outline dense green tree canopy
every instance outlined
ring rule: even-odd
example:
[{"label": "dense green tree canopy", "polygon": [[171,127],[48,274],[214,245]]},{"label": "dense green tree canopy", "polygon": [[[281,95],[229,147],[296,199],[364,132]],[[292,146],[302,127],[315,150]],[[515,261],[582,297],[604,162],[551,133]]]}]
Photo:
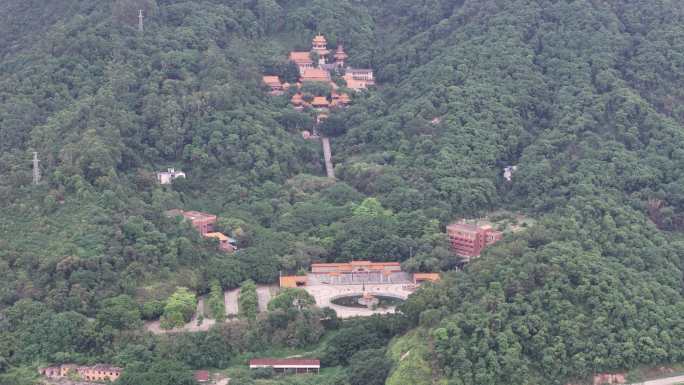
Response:
[{"label": "dense green tree canopy", "polygon": [[[317,352],[334,373],[321,376],[321,383],[353,384],[373,366],[388,371],[388,384],[410,383],[419,376],[458,385],[560,384],[583,381],[595,373],[683,362],[684,178],[684,2],[673,0],[551,0],[309,1],[115,0],[0,1],[0,243],[0,383],[32,383],[38,363],[111,363],[127,367],[122,383],[149,385],[164,383],[191,384],[190,369],[243,365],[244,356],[282,347]],[[421,287],[401,308],[403,316],[339,322],[328,310],[313,306],[291,307],[293,291],[282,292],[268,312],[258,312],[257,284],[276,284],[279,274],[301,274],[313,263],[354,260],[399,261],[407,271],[445,271],[443,283]],[[289,50],[307,50],[315,33],[324,33],[331,49],[343,43],[352,67],[374,69],[378,87],[353,94],[350,107],[335,110],[318,131],[331,138],[337,180],[326,179],[320,142],[303,140],[301,132],[315,128],[311,111],[293,111],[286,96],[267,96],[260,76],[273,73],[292,84],[299,70],[285,60]],[[444,226],[457,218],[485,216],[498,209],[533,217],[537,223],[506,237],[460,271],[463,261],[449,250]],[[206,296],[205,311],[224,315],[222,292],[243,284],[238,307],[245,318],[222,322],[207,332],[152,337],[140,322],[161,319],[164,326],[180,326],[191,319],[199,296]],[[218,214],[217,230],[237,239],[239,250],[231,255],[221,253],[186,222],[162,213],[177,208]],[[174,166],[188,175],[167,186],[158,186],[154,173]],[[42,183],[32,186],[31,152],[39,152]],[[306,93],[328,95],[330,88],[306,84]],[[503,167],[517,165],[510,182],[503,177]],[[316,380],[285,378],[274,382],[306,384]],[[137,31],[138,10],[144,10],[144,32]],[[400,361],[409,349],[417,356]]]}]

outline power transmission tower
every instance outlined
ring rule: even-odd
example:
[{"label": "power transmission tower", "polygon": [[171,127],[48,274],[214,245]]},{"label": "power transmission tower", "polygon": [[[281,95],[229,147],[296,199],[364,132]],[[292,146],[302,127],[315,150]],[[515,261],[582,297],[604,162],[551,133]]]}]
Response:
[{"label": "power transmission tower", "polygon": [[141,33],[144,31],[144,22],[143,10],[141,9],[140,8],[138,17],[139,21],[138,28]]},{"label": "power transmission tower", "polygon": [[41,176],[39,165],[38,153],[37,152],[33,152],[33,184],[36,185],[40,182]]}]

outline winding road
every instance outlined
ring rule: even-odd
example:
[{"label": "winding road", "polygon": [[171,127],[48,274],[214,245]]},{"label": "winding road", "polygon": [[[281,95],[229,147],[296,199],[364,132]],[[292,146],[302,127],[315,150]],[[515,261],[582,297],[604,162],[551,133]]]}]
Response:
[{"label": "winding road", "polygon": [[680,376],[671,377],[654,380],[637,383],[631,384],[632,385],[669,385],[684,384],[684,375],[680,375]]}]

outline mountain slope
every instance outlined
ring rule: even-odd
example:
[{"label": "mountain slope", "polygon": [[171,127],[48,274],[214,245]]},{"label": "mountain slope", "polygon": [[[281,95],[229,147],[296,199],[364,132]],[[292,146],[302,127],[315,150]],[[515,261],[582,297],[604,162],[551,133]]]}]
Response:
[{"label": "mountain slope", "polygon": [[[230,360],[277,346],[300,343],[273,315],[259,321],[269,325],[262,334],[245,326],[223,326],[208,334],[157,344],[142,332],[86,327],[56,336],[49,345],[32,337],[63,323],[82,324],[101,313],[104,300],[127,294],[143,307],[168,296],[179,285],[206,294],[212,281],[229,290],[247,279],[272,284],[280,271],[294,273],[318,261],[397,260],[409,271],[446,271],[444,282],[413,294],[387,331],[375,320],[348,324],[342,332],[368,342],[354,349],[383,361],[382,345],[409,324],[417,329],[395,342],[387,355],[396,365],[387,383],[405,384],[413,364],[438,384],[560,384],[587,379],[594,372],[629,370],[640,365],[662,365],[684,360],[683,298],[684,242],[684,114],[681,105],[684,82],[684,6],[678,1],[427,0],[419,2],[245,1],[59,1],[38,12],[36,4],[11,0],[0,6],[5,38],[0,46],[0,253],[0,371],[43,362],[104,360],[141,369],[147,361],[176,360],[192,368],[225,367]],[[337,183],[326,180],[320,144],[303,140],[299,131],[311,128],[312,117],[291,110],[287,97],[267,97],[259,76],[282,70],[288,49],[305,49],[315,32],[325,33],[332,47],[342,41],[354,65],[374,67],[380,87],[355,96],[353,106],[333,114],[321,129],[331,135]],[[443,236],[444,225],[458,218],[481,216],[499,209],[523,212],[538,219],[535,226],[507,237],[461,271]],[[238,238],[241,251],[228,259],[187,227],[161,215],[170,208],[198,209],[220,215],[219,229]],[[189,177],[167,188],[155,185],[153,172],[168,167],[182,168]],[[30,152],[41,155],[44,183],[31,187]],[[350,383],[358,361],[347,358],[345,374],[329,383]],[[145,32],[137,32],[137,9],[145,9]],[[502,168],[517,164],[511,183],[502,178]],[[409,350],[420,355],[404,362],[401,357]],[[302,328],[306,316],[290,314]],[[210,342],[220,338],[222,351]]]}]

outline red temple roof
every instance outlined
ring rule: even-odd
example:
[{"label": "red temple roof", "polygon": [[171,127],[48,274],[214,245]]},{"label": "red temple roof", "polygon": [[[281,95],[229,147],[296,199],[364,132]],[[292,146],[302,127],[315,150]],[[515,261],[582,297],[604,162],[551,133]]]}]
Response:
[{"label": "red temple roof", "polygon": [[329,106],[329,102],[328,101],[325,97],[321,96],[315,96],[311,103],[314,107],[325,107]]},{"label": "red temple roof", "polygon": [[263,82],[268,85],[270,86],[275,85],[280,86],[281,84],[280,80],[278,76],[273,76],[265,75],[267,76],[263,76]]},{"label": "red temple roof", "polygon": [[307,68],[303,70],[300,81],[304,82],[309,81],[324,81],[326,82],[330,80],[330,76],[329,72],[321,69],[315,68]]},{"label": "red temple roof", "polygon": [[289,60],[293,61],[294,62],[298,65],[312,65],[313,63],[309,52],[301,52],[294,51],[290,52]]}]

